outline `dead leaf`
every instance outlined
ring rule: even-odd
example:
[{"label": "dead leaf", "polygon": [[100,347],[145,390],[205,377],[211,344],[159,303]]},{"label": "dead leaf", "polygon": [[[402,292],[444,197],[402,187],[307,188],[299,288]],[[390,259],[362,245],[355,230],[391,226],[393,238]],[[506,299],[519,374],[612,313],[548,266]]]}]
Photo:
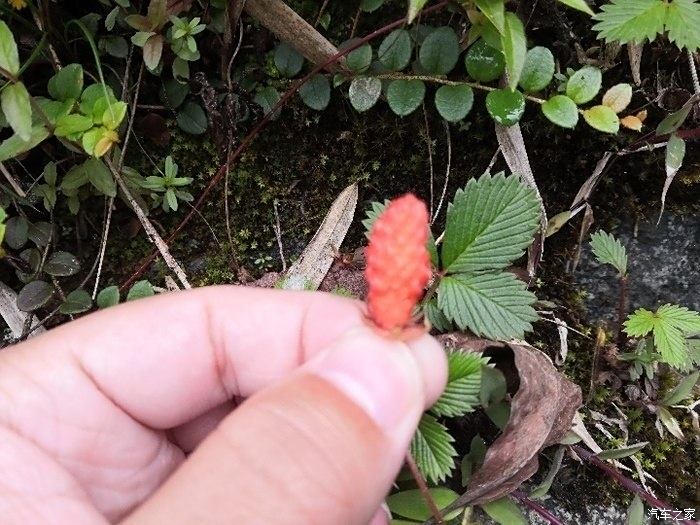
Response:
[{"label": "dead leaf", "polygon": [[627,44],[628,57],[629,59],[632,76],[635,85],[639,86],[641,83],[641,75],[640,71],[641,63],[644,47],[643,43],[639,44],[632,42]]},{"label": "dead leaf", "polygon": [[[556,370],[551,361],[544,353],[530,346],[499,343],[481,340],[462,339],[463,349],[473,351],[484,350],[487,355],[500,356],[496,363],[499,368],[510,365],[517,375],[519,384],[510,406],[510,418],[502,433],[489,448],[482,466],[472,476],[467,491],[445,510],[446,512],[464,506],[492,501],[508,494],[517,488],[537,471],[538,463],[537,457],[541,449],[559,442],[571,428],[573,418],[582,401],[581,389]],[[460,336],[452,336],[452,340],[459,340]],[[506,359],[503,354],[513,356]],[[511,375],[505,370],[506,377]]]},{"label": "dead leaf", "polygon": [[640,132],[642,129],[643,121],[636,116],[630,115],[625,117],[620,120],[621,125],[626,128],[635,131]]},{"label": "dead leaf", "polygon": [[569,210],[560,213],[551,218],[548,222],[545,237],[547,238],[559,231],[569,220],[572,216],[572,212]]},{"label": "dead leaf", "polygon": [[317,290],[334,261],[341,245],[353,220],[358,197],[358,189],[357,184],[353,184],[343,190],[333,203],[328,213],[317,231],[296,262],[290,267],[285,276],[288,279],[303,279],[306,289]]}]

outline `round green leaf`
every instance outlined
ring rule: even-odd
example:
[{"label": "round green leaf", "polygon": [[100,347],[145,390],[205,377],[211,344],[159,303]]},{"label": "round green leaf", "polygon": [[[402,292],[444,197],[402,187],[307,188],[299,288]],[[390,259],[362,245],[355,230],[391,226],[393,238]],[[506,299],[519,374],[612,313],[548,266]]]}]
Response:
[{"label": "round green leaf", "polygon": [[[268,114],[279,100],[280,96],[277,90],[271,86],[267,86],[258,90],[257,91],[254,100],[263,110],[265,114]],[[275,114],[273,118],[278,117]]]},{"label": "round green leaf", "polygon": [[89,310],[92,306],[92,302],[90,294],[86,291],[82,289],[72,291],[68,294],[64,303],[60,306],[59,311],[62,313],[67,315],[81,313]]},{"label": "round green leaf", "polygon": [[433,74],[444,75],[450,72],[455,66],[459,57],[460,50],[459,45],[459,40],[453,29],[445,26],[435,29],[425,40],[420,48],[419,57],[420,63],[426,72]]},{"label": "round green leaf", "polygon": [[135,283],[130,289],[125,300],[129,301],[143,298],[153,296],[155,292],[152,285],[146,280],[142,280]]},{"label": "round green leaf", "polygon": [[419,80],[395,80],[389,84],[387,91],[387,98],[389,105],[393,112],[399,116],[405,116],[411,113],[421,105],[425,94],[425,86],[423,82]]},{"label": "round green leaf", "polygon": [[525,91],[535,92],[542,90],[547,87],[552,80],[555,70],[555,63],[554,58],[550,50],[545,47],[538,46],[531,49],[527,52],[519,84]]},{"label": "round green leaf", "polygon": [[37,280],[26,284],[19,292],[17,300],[17,306],[20,311],[29,312],[36,310],[46,304],[51,298],[54,292],[54,289],[52,285],[44,281]]},{"label": "round green leaf", "polygon": [[566,88],[566,95],[570,98],[577,104],[583,104],[589,102],[597,95],[600,90],[602,82],[602,74],[600,69],[591,66],[587,66],[582,68],[573,74],[567,83]]},{"label": "round green leaf", "polygon": [[177,124],[183,131],[195,135],[203,134],[207,128],[207,118],[202,107],[193,102],[187,102],[177,114]]},{"label": "round green leaf", "polygon": [[360,9],[365,12],[373,12],[384,4],[386,0],[362,0],[360,4]]},{"label": "round green leaf", "polygon": [[169,79],[163,83],[160,93],[160,97],[164,104],[173,109],[178,108],[184,101],[190,90],[189,85],[181,83],[174,79]]},{"label": "round green leaf", "polygon": [[108,307],[117,305],[120,299],[119,288],[116,286],[110,286],[105,288],[99,292],[96,298],[96,303],[99,309],[103,309]]},{"label": "round green leaf", "polygon": [[102,39],[105,51],[110,55],[117,58],[126,58],[128,54],[128,43],[123,37],[115,36],[110,35]]},{"label": "round green leaf", "polygon": [[15,216],[8,219],[5,225],[6,229],[5,234],[5,243],[11,248],[16,250],[25,245],[28,239],[28,234],[29,224],[25,218],[21,216]]},{"label": "round green leaf", "polygon": [[74,63],[65,66],[58,71],[48,82],[47,88],[50,96],[56,100],[63,101],[73,99],[75,100],[79,98],[83,88],[84,77],[83,76],[83,69],[80,64]]},{"label": "round green leaf", "polygon": [[317,74],[304,84],[303,84],[299,90],[299,94],[305,104],[311,108],[319,111],[323,110],[328,106],[330,99],[330,83],[325,75]]},{"label": "round green leaf", "polygon": [[375,105],[381,93],[382,84],[380,80],[372,77],[358,76],[351,83],[349,89],[349,96],[352,106],[359,112],[363,112],[368,110]]},{"label": "round green leaf", "polygon": [[[366,71],[372,61],[372,47],[368,44],[364,44],[346,55],[346,66],[352,71],[357,73]],[[352,41],[348,43],[349,45]]]},{"label": "round green leaf", "polygon": [[404,69],[410,62],[412,51],[412,44],[409,32],[404,29],[397,29],[390,33],[382,42],[378,51],[378,59],[384,66],[390,70],[397,71]]},{"label": "round green leaf", "polygon": [[446,120],[450,122],[455,122],[464,118],[470,111],[473,105],[474,96],[471,87],[464,85],[457,85],[453,86],[445,85],[438,89],[435,95],[435,102],[436,108],[441,116]]},{"label": "round green leaf", "polygon": [[67,252],[59,251],[52,254],[46,262],[44,266],[44,270],[47,274],[58,277],[64,277],[76,274],[80,269],[80,264],[76,256]]},{"label": "round green leaf", "polygon": [[274,62],[276,67],[282,76],[289,78],[296,76],[302,69],[304,61],[304,57],[288,44],[282,41],[275,50],[274,57]]},{"label": "round green leaf", "polygon": [[583,114],[585,120],[593,128],[602,132],[614,134],[619,131],[620,122],[619,118],[612,108],[607,107],[609,106],[598,105],[584,111]]},{"label": "round green leaf", "polygon": [[[424,498],[418,489],[411,489],[390,495],[386,500],[391,512],[402,517],[422,522],[431,518],[432,514],[426,503]],[[448,488],[438,487],[429,489],[431,495],[438,509],[443,509],[449,505],[458,498],[458,494]]]},{"label": "round green leaf", "polygon": [[38,247],[43,248],[48,244],[53,235],[51,223],[41,221],[29,225],[28,232],[28,238]]},{"label": "round green leaf", "polygon": [[503,75],[505,68],[505,62],[503,54],[501,51],[489,45],[482,40],[479,40],[470,47],[465,57],[465,63],[468,74],[477,81],[482,82],[490,82],[499,78]]},{"label": "round green leaf", "polygon": [[564,95],[556,95],[545,102],[542,106],[542,112],[549,120],[555,124],[565,128],[574,128],[578,121],[579,115],[577,105],[568,97]]},{"label": "round green leaf", "polygon": [[517,123],[523,115],[525,108],[525,100],[523,96],[519,91],[515,91],[508,89],[500,89],[489,93],[486,98],[486,106],[489,113],[494,120],[499,124],[506,127],[511,126]]}]

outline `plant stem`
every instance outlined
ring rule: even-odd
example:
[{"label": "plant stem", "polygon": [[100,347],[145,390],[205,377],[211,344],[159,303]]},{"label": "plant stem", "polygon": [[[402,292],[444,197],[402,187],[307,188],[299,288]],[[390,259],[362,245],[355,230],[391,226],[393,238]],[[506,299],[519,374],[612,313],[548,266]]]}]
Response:
[{"label": "plant stem", "polygon": [[511,495],[515,498],[522,504],[535,512],[550,523],[552,525],[564,525],[561,521],[548,510],[531,499],[522,491],[518,489],[514,491]]},{"label": "plant stem", "polygon": [[[673,511],[672,507],[648,492],[638,484],[624,475],[591,452],[577,445],[571,445],[569,448],[578,456],[584,460],[592,464],[601,470],[607,475],[619,483],[622,487],[639,496],[650,505],[661,510],[666,510]],[[682,523],[688,525],[698,525],[698,522],[691,520],[678,520],[678,523]]]},{"label": "plant stem", "polygon": [[438,525],[444,525],[444,519],[433,498],[427,486],[427,484],[414,459],[409,452],[406,457],[406,463],[413,477],[417,484],[423,498],[431,512],[433,518]]},{"label": "plant stem", "polygon": [[617,340],[617,346],[621,349],[623,348],[627,340],[626,335],[623,329],[623,324],[626,316],[627,310],[628,280],[628,275],[621,275],[619,278],[619,284],[620,288],[619,292],[618,313]]}]

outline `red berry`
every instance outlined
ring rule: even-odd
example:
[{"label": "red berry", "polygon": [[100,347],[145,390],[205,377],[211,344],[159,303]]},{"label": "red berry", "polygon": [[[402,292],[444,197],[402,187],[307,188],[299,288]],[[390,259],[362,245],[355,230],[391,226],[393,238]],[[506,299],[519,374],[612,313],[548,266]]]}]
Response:
[{"label": "red berry", "polygon": [[369,314],[371,318],[380,328],[391,331],[409,326],[413,309],[422,295],[431,275],[430,258],[426,245],[429,230],[427,209],[423,202],[410,193],[392,201],[374,223],[370,233],[369,245],[366,252],[366,267],[365,274],[369,287],[367,299]]}]

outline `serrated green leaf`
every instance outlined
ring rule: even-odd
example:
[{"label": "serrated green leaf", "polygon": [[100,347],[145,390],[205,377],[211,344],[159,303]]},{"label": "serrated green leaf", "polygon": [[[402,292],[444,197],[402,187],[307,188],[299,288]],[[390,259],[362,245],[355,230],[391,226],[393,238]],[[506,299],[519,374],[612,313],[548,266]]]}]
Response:
[{"label": "serrated green leaf", "polygon": [[602,105],[598,105],[583,111],[584,119],[590,126],[599,131],[606,133],[615,134],[619,131],[620,121],[616,113],[609,107]]},{"label": "serrated green leaf", "polygon": [[472,88],[466,85],[443,85],[435,92],[435,105],[438,112],[443,118],[449,122],[456,122],[465,118],[472,108],[473,104],[474,96]]},{"label": "serrated green leaf", "polygon": [[506,496],[500,499],[486,503],[481,505],[482,509],[494,520],[501,525],[529,525],[522,511],[510,498]]},{"label": "serrated green leaf", "polygon": [[15,133],[21,140],[26,142],[30,141],[32,134],[32,112],[29,93],[23,83],[17,81],[17,83],[6,85],[0,94],[0,102],[3,114]]},{"label": "serrated green leaf", "polygon": [[627,275],[627,263],[628,261],[626,249],[618,239],[602,230],[591,235],[591,246],[593,253],[600,264],[610,264],[618,271],[620,275]]},{"label": "serrated green leaf", "polygon": [[274,54],[274,62],[277,69],[282,76],[289,78],[296,76],[302,69],[304,61],[304,57],[288,44],[282,41],[276,48]]},{"label": "serrated green leaf", "polygon": [[407,116],[418,108],[423,101],[426,89],[424,83],[420,80],[403,80],[392,81],[389,85],[387,91],[387,99],[390,107],[395,114],[399,116]]},{"label": "serrated green leaf", "polygon": [[377,56],[379,61],[388,69],[394,71],[399,71],[405,68],[410,61],[412,52],[412,43],[410,35],[408,31],[404,29],[398,29],[391,32],[382,42],[379,47]]},{"label": "serrated green leaf", "polygon": [[465,56],[465,64],[468,74],[475,80],[479,82],[490,82],[501,77],[505,70],[505,59],[502,51],[491,46],[481,39],[471,46]]},{"label": "serrated green leaf", "polygon": [[445,427],[432,416],[424,413],[411,443],[410,452],[415,460],[417,465],[428,481],[435,483],[444,481],[455,465],[454,459],[457,453],[452,444],[454,440]]},{"label": "serrated green leaf", "polygon": [[497,29],[499,33],[503,34],[505,30],[505,15],[504,0],[475,0],[476,5],[482,13],[493,25]]},{"label": "serrated green leaf", "polygon": [[531,323],[537,320],[537,315],[532,306],[537,297],[526,289],[526,285],[510,273],[470,275],[458,275],[442,277],[438,290],[438,304],[447,318],[454,322],[463,330],[468,329],[476,335],[494,339],[505,340],[524,337],[524,333],[532,329]]},{"label": "serrated green leaf", "polygon": [[659,33],[663,32],[667,14],[667,2],[663,0],[614,0],[602,6],[601,11],[592,17],[600,22],[593,26],[594,30],[599,32],[599,38],[609,41],[617,41],[621,43],[635,42],[641,43],[646,39],[652,42]]},{"label": "serrated green leaf", "polygon": [[[432,514],[430,509],[427,504],[424,497],[419,489],[411,489],[392,494],[386,498],[386,503],[392,513],[405,518],[422,522],[431,518]],[[460,496],[450,489],[442,487],[437,487],[428,489],[434,502],[438,509],[443,509],[447,507]],[[446,515],[445,519],[450,519]]]},{"label": "serrated green leaf", "polygon": [[529,50],[526,55],[519,84],[525,91],[534,92],[541,91],[549,85],[553,78],[555,70],[555,65],[554,56],[547,47],[538,46]]},{"label": "serrated green leaf", "polygon": [[522,94],[518,91],[513,91],[507,88],[489,92],[486,98],[486,106],[490,116],[499,124],[506,127],[515,125],[523,116],[525,109],[525,100]]},{"label": "serrated green leaf", "polygon": [[463,190],[458,190],[453,201],[448,207],[444,241],[441,255],[444,268],[450,273],[471,272],[504,268],[521,256],[532,241],[539,219],[539,204],[534,190],[521,182],[518,176],[512,175],[506,177],[501,173],[493,176],[487,174],[477,179],[471,179]]},{"label": "serrated green leaf", "polygon": [[656,316],[663,320],[671,323],[680,330],[687,333],[694,332],[700,332],[700,313],[681,306],[669,304],[664,304],[657,309]]},{"label": "serrated green leaf", "polygon": [[437,305],[437,300],[434,298],[423,306],[423,312],[431,327],[441,332],[445,332],[450,331],[453,327],[452,323],[450,322],[442,312]]},{"label": "serrated green leaf", "polygon": [[514,91],[518,85],[524,65],[527,51],[527,45],[523,23],[519,19],[516,14],[506,11],[504,31],[501,37],[502,47],[506,65],[506,69],[508,76],[508,86]]},{"label": "serrated green leaf", "polygon": [[327,77],[321,74],[315,74],[310,80],[303,84],[299,90],[299,95],[305,104],[312,109],[319,111],[323,110],[329,105],[331,95],[330,84]]},{"label": "serrated green leaf", "polygon": [[676,44],[678,48],[686,48],[692,51],[696,51],[700,46],[700,5],[694,0],[674,0],[667,7],[667,17],[665,23],[665,27],[670,41]]},{"label": "serrated green leaf", "polygon": [[459,46],[459,40],[454,30],[448,26],[443,26],[436,29],[427,36],[420,48],[419,55],[420,64],[427,73],[438,75],[446,75],[454,68],[458,60],[460,51]]},{"label": "serrated green leaf", "polygon": [[472,412],[479,405],[481,384],[481,374],[482,366],[488,364],[488,358],[484,358],[478,353],[455,350],[448,353],[448,378],[446,387],[443,393],[436,403],[429,409],[436,417],[456,417]]},{"label": "serrated green leaf", "polygon": [[562,127],[572,129],[576,126],[579,116],[577,105],[568,97],[564,95],[555,95],[543,104],[541,107],[543,114],[553,123]]},{"label": "serrated green leaf", "polygon": [[594,14],[593,12],[585,0],[557,0],[560,2],[574,9],[576,9],[590,15]]},{"label": "serrated green leaf", "polygon": [[634,455],[648,445],[648,442],[641,442],[636,444],[615,449],[605,450],[600,452],[596,454],[600,459],[609,460],[620,459],[628,457]]},{"label": "serrated green leaf", "polygon": [[600,69],[590,66],[585,66],[577,71],[571,76],[566,85],[566,95],[570,98],[577,104],[583,104],[592,100],[599,93],[602,83],[602,74]]},{"label": "serrated green leaf", "polygon": [[386,199],[383,203],[375,201],[371,203],[370,208],[366,212],[366,218],[361,222],[365,229],[365,236],[368,238],[373,225],[376,220],[386,208],[390,201]]}]

